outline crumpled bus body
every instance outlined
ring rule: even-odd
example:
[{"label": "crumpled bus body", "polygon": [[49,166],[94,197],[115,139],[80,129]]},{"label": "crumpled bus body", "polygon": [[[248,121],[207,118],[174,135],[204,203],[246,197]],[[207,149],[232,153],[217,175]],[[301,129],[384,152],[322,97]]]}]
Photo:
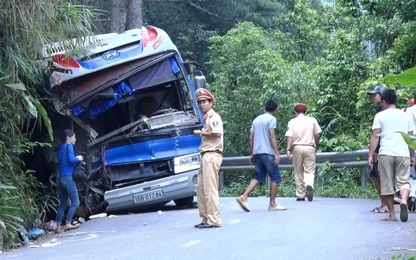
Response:
[{"label": "crumpled bus body", "polygon": [[199,147],[200,137],[194,135],[193,130],[201,128],[202,119],[194,97],[195,88],[190,74],[175,46],[165,32],[155,27],[144,27],[140,30],[135,29],[122,34],[114,34],[98,35],[90,45],[86,44],[80,56],[70,56],[57,44],[45,46],[45,56],[51,58],[54,67],[47,90],[54,98],[54,109],[69,119],[83,131],[77,133],[77,150],[83,153],[86,163],[85,169],[88,177],[83,183],[78,183],[82,206],[77,215],[86,215],[136,208],[144,208],[166,203],[173,199],[177,205],[186,206],[191,204],[196,193],[197,176],[200,163]]}]

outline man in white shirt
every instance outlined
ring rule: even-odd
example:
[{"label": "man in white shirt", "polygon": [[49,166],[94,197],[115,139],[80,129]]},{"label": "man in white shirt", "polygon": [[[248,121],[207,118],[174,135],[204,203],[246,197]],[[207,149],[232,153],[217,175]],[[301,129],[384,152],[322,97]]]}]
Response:
[{"label": "man in white shirt", "polygon": [[[415,211],[416,205],[416,167],[415,165],[411,165],[410,170],[410,176],[411,188],[409,197],[408,202],[408,209],[411,211]],[[415,92],[414,98],[410,99],[408,103],[403,110],[409,115],[413,122],[416,131],[416,104],[415,106],[414,102],[416,99],[416,94]]]},{"label": "man in white shirt", "polygon": [[386,205],[389,211],[389,215],[381,220],[388,221],[397,221],[394,209],[394,194],[399,190],[402,200],[400,206],[400,220],[405,223],[408,219],[407,200],[409,196],[410,187],[409,166],[414,164],[414,150],[410,149],[399,132],[413,134],[414,126],[409,116],[404,112],[396,108],[396,102],[397,98],[394,91],[388,89],[382,93],[381,97],[384,110],[380,112],[375,116],[372,127],[373,131],[371,138],[368,160],[369,168],[373,167],[373,155],[380,138],[380,149],[378,155],[380,180],[381,186],[381,198]]}]

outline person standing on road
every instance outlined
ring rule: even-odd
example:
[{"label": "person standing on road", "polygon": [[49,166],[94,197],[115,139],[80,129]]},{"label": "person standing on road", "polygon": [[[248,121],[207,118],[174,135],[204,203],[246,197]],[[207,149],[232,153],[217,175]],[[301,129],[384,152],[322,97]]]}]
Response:
[{"label": "person standing on road", "polygon": [[271,180],[270,187],[270,197],[268,209],[270,211],[286,210],[286,208],[280,205],[276,204],[275,199],[277,193],[278,187],[281,182],[281,176],[279,168],[280,157],[280,153],[278,149],[278,143],[276,137],[277,120],[274,115],[277,109],[277,103],[273,100],[268,100],[265,104],[265,113],[255,118],[252,124],[249,137],[250,157],[250,163],[255,165],[255,176],[251,181],[245,191],[241,196],[237,197],[237,201],[245,212],[250,212],[249,206],[247,201],[250,193],[254,190],[257,185],[264,183],[267,174],[269,175]]},{"label": "person standing on road", "polygon": [[311,202],[313,199],[316,164],[316,153],[319,143],[320,135],[322,131],[316,119],[310,116],[306,116],[307,106],[301,103],[294,106],[294,111],[295,117],[288,122],[287,128],[285,136],[287,137],[287,157],[293,161],[297,201],[305,201],[305,195]]},{"label": "person standing on road", "polygon": [[[407,105],[403,110],[409,115],[412,120],[413,124],[416,130],[416,105],[414,104],[414,100],[416,100],[416,92],[414,95],[414,98],[410,99]],[[411,177],[414,179],[416,179],[416,167],[411,165],[410,176]],[[413,194],[411,195],[416,195],[414,194]]]},{"label": "person standing on road", "polygon": [[[380,198],[380,206],[372,209],[372,212],[377,213],[387,213],[388,211],[387,206],[386,206],[381,198],[381,194],[380,179],[378,168],[378,162],[377,157],[379,150],[380,146],[379,142],[372,156],[373,158],[373,167],[370,169],[369,176],[373,183],[377,191]],[[381,94],[387,89],[383,86],[375,86],[373,90],[367,92],[367,94],[372,96],[372,100],[373,104],[377,106],[376,110],[376,114],[383,110],[383,108],[381,98]]]},{"label": "person standing on road", "polygon": [[[68,129],[63,131],[60,141],[61,144],[58,150],[59,178],[59,184],[58,188],[59,198],[59,206],[57,210],[56,221],[58,226],[56,232],[60,232],[73,229],[78,228],[78,225],[72,225],[71,222],[79,205],[79,198],[76,185],[72,175],[75,166],[83,160],[83,156],[79,155],[75,156],[73,146],[76,141],[75,133],[71,130]],[[65,225],[61,225],[64,217],[64,212],[67,207],[68,199],[70,200],[70,205],[66,215]]]},{"label": "person standing on road", "polygon": [[221,221],[219,209],[219,170],[222,163],[223,141],[223,123],[221,117],[213,109],[213,104],[215,100],[212,94],[207,89],[201,88],[196,90],[196,98],[199,107],[204,116],[204,125],[202,130],[194,130],[194,134],[202,137],[200,148],[201,158],[201,164],[198,176],[197,191],[197,199],[199,211],[199,214],[202,220],[200,224],[194,225],[195,228],[215,228],[221,226]]},{"label": "person standing on road", "polygon": [[381,220],[388,221],[397,221],[394,209],[394,194],[399,191],[402,199],[400,206],[400,220],[405,223],[408,219],[407,200],[409,196],[410,189],[409,166],[414,164],[414,150],[408,146],[399,132],[403,132],[412,135],[414,130],[413,123],[408,115],[404,112],[396,108],[396,95],[393,90],[387,89],[381,95],[382,103],[384,110],[376,114],[372,125],[373,132],[371,136],[370,147],[368,159],[368,165],[372,169],[374,161],[373,155],[380,140],[380,147],[378,155],[378,163],[381,187],[381,198],[388,209],[389,215]]},{"label": "person standing on road", "polygon": [[[414,165],[410,165],[410,185],[411,187],[408,202],[407,200],[408,208],[410,211],[414,212],[416,207],[416,166]],[[408,104],[407,104],[403,110],[409,115],[412,120],[413,124],[416,130],[416,107],[414,103],[414,100],[416,100],[416,93],[415,93],[413,98],[409,100]],[[397,200],[397,195],[395,198],[395,203]]]}]

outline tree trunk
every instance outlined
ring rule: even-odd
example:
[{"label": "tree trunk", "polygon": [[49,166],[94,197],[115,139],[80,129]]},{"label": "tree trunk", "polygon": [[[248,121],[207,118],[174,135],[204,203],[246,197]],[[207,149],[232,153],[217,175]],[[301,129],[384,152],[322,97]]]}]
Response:
[{"label": "tree trunk", "polygon": [[[109,2],[105,1],[97,0],[76,0],[75,3],[81,4],[104,10],[109,10],[110,17],[107,25],[101,20],[94,22],[94,32],[99,33],[114,32],[121,33],[127,30],[138,28],[142,28],[142,6],[143,0],[110,0]],[[107,27],[107,30],[104,28]]]},{"label": "tree trunk", "polygon": [[[108,7],[109,3],[107,1],[97,0],[79,0],[75,2],[89,7],[96,8],[103,10],[110,10],[109,5]],[[106,24],[109,20],[109,16],[100,16],[99,19],[94,20],[93,29],[94,33],[98,34],[102,34],[106,33]]]},{"label": "tree trunk", "polygon": [[121,33],[125,31],[126,25],[126,18],[127,0],[111,0],[110,3],[110,15],[109,32],[114,32]]},{"label": "tree trunk", "polygon": [[126,30],[138,28],[142,28],[142,0],[128,0],[128,5],[126,23]]}]

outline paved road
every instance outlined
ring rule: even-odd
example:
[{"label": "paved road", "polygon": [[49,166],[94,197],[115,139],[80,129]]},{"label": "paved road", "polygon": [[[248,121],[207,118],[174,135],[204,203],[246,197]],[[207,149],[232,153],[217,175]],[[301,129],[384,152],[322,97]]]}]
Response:
[{"label": "paved road", "polygon": [[0,259],[35,259],[54,260],[77,259],[123,260],[128,259],[186,260],[191,259],[210,260],[225,259],[230,260],[239,259],[355,259],[390,259],[394,256],[416,257],[416,253],[408,249],[416,249],[416,214],[410,213],[408,223],[380,221],[386,214],[373,213],[369,210],[378,204],[376,200],[315,198],[313,202],[296,202],[294,198],[278,198],[278,202],[289,209],[281,212],[267,212],[268,198],[250,198],[249,201],[252,211],[248,213],[241,210],[234,198],[221,198],[221,214],[223,221],[223,228],[199,230],[192,226],[199,222],[197,209],[179,209],[169,205],[160,211],[120,215],[91,220],[83,224],[79,229],[52,236],[39,242],[33,247],[0,254]]}]

